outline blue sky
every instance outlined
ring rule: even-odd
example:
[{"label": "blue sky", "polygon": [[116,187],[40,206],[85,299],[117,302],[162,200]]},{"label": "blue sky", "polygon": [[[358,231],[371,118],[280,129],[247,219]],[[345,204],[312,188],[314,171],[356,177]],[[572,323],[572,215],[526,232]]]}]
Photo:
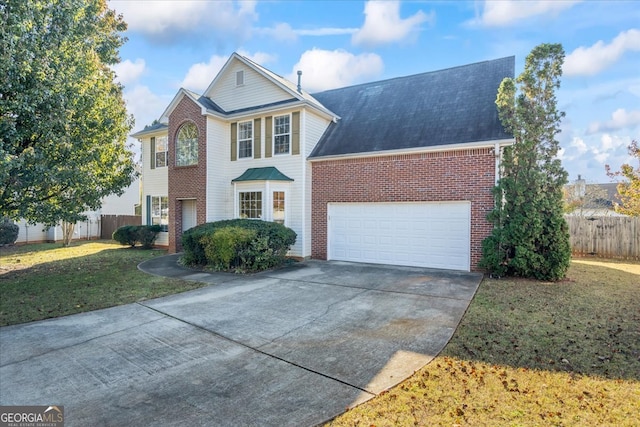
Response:
[{"label": "blue sky", "polygon": [[135,131],[159,117],[181,86],[202,93],[234,50],[294,82],[296,70],[303,70],[302,86],[310,92],[430,71],[514,55],[516,59],[516,75],[522,71],[526,55],[539,43],[562,43],[566,53],[562,86],[557,95],[559,108],[566,113],[558,139],[562,148],[560,155],[571,181],[579,174],[589,182],[609,182],[603,165],[608,164],[616,171],[622,163],[632,162],[625,149],[632,139],[640,140],[640,2],[634,1],[325,1],[181,1],[109,0],[109,7],[122,14],[129,27],[126,33],[128,41],[121,49],[122,62],[115,67],[119,81],[124,85],[127,104],[136,121]]}]

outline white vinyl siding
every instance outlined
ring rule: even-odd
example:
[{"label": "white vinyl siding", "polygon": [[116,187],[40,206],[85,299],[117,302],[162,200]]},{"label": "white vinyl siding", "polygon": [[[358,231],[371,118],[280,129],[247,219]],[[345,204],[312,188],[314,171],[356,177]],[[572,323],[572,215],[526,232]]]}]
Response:
[{"label": "white vinyl siding", "polygon": [[[260,105],[265,105],[280,101],[284,101],[292,98],[291,94],[285,91],[263,76],[238,61],[234,62],[236,63],[231,64],[226,74],[220,76],[214,87],[206,94],[208,96],[225,111],[234,111],[246,108],[254,107]],[[244,83],[238,87],[237,83],[237,71],[244,71]]]},{"label": "white vinyl siding", "polygon": [[[142,198],[142,223],[147,225],[147,211],[151,208],[147,206],[147,196],[158,195],[164,195],[168,194],[168,167],[163,167],[152,169],[150,160],[151,152],[151,137],[146,137],[142,139],[142,176],[143,176],[141,188]],[[168,232],[159,233],[155,243],[157,245],[164,246],[168,245]],[[155,136],[156,141],[158,137],[167,137],[166,131],[164,134],[160,133]]]}]

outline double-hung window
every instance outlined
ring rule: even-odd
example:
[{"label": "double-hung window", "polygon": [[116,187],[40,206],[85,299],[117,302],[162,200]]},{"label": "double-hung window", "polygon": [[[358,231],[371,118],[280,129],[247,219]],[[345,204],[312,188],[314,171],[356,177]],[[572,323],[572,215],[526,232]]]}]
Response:
[{"label": "double-hung window", "polygon": [[245,122],[240,122],[238,125],[238,158],[251,158],[253,154],[252,155],[253,137],[253,121],[247,121]]},{"label": "double-hung window", "polygon": [[156,168],[161,167],[167,167],[167,157],[168,139],[165,135],[160,137],[152,138],[152,142],[154,145],[154,150],[155,158],[154,157],[155,164],[154,162]]},{"label": "double-hung window", "polygon": [[151,225],[162,225],[164,232],[168,227],[169,220],[168,215],[168,196],[151,196],[150,199],[151,205],[150,209]]},{"label": "double-hung window", "polygon": [[183,166],[196,165],[198,162],[198,130],[195,124],[191,122],[188,122],[181,126],[177,134],[176,141],[176,158],[175,162],[176,166]]},{"label": "double-hung window", "polygon": [[240,218],[258,219],[262,218],[262,191],[248,191],[246,192],[239,192],[239,214]]},{"label": "double-hung window", "polygon": [[273,148],[274,154],[289,154],[290,150],[290,115],[286,114],[288,115],[276,116],[274,118],[274,133]]},{"label": "double-hung window", "polygon": [[273,207],[272,218],[273,222],[284,224],[285,222],[285,191],[274,191],[272,194],[272,201]]}]

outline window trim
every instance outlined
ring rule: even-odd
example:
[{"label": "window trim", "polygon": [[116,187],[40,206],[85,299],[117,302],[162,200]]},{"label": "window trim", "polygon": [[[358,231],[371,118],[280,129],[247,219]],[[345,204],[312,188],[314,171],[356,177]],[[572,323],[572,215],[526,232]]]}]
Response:
[{"label": "window trim", "polygon": [[[237,212],[237,217],[240,218],[251,219],[264,220],[265,216],[264,189],[250,188],[244,189],[238,189],[237,194],[237,206],[238,204]],[[243,204],[242,194],[254,193],[260,195],[260,209],[258,217],[251,217],[249,216],[243,217],[242,210],[242,202]]]},{"label": "window trim", "polygon": [[[237,159],[240,160],[248,159],[252,159],[254,155],[253,151],[254,139],[254,120],[247,120],[245,121],[238,122],[237,127]],[[241,139],[241,129],[243,124],[249,124],[250,130],[250,136],[247,138]],[[241,156],[241,143],[247,143],[249,146],[249,154],[245,156]]]},{"label": "window trim", "polygon": [[[175,140],[175,167],[181,167],[195,166],[198,164],[199,136],[199,130],[196,124],[192,121],[187,121],[181,124],[176,133]],[[195,138],[188,139],[190,147],[189,147],[192,151],[195,147],[195,153],[191,153],[190,157],[192,158],[186,160],[191,160],[190,162],[186,163],[179,162],[180,156],[178,155],[179,147],[182,145],[180,140],[181,134],[186,128],[192,126],[195,130]]]},{"label": "window trim", "polygon": [[290,219],[290,183],[279,181],[256,181],[248,183],[236,183],[234,190],[234,218],[242,218],[241,213],[241,193],[257,192],[262,194],[261,198],[262,208],[260,218],[250,218],[254,219],[274,222],[274,211],[273,207],[274,199],[274,193],[279,192],[284,193],[284,218],[283,225],[288,226]]},{"label": "window trim", "polygon": [[271,208],[270,216],[267,220],[274,222],[279,222],[275,220],[274,216],[275,210],[274,203],[275,205],[275,193],[283,193],[283,200],[284,204],[283,209],[283,218],[281,224],[287,226],[288,220],[288,213],[287,215],[288,207],[288,191],[281,187],[277,186],[270,189],[270,196],[269,205]]},{"label": "window trim", "polygon": [[[272,139],[271,143],[273,156],[287,155],[291,155],[292,147],[292,114],[287,112],[286,114],[276,115],[272,116]],[[288,150],[285,152],[277,152],[276,147],[276,138],[279,136],[283,136],[288,134]],[[276,133],[276,126],[277,119],[283,117],[288,117],[288,132],[280,134]]]},{"label": "window trim", "polygon": [[[152,143],[155,145],[153,150],[154,156],[153,163],[155,168],[168,167],[168,136],[161,136],[152,138]],[[158,144],[160,139],[164,139],[165,149],[164,151],[158,151]],[[159,165],[158,160],[158,154],[161,154],[164,153],[164,165]]]},{"label": "window trim", "polygon": [[[154,225],[154,218],[159,218],[158,223],[161,227],[163,232],[167,232],[169,224],[169,205],[168,196],[149,195],[147,201],[148,202],[147,209],[148,216],[147,221],[147,225]],[[160,212],[160,216],[154,215],[154,201],[157,200],[159,204]],[[166,202],[166,217],[163,224],[163,198]]]}]

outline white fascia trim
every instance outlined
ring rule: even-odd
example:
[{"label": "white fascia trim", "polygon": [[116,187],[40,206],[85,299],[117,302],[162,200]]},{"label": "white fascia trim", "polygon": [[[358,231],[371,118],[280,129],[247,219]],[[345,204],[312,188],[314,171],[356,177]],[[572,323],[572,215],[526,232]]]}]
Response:
[{"label": "white fascia trim", "polygon": [[167,135],[168,133],[168,127],[165,128],[149,130],[145,131],[144,129],[138,132],[129,135],[130,137],[140,139],[146,137],[160,135]]},{"label": "white fascia trim", "polygon": [[281,112],[293,109],[309,107],[320,113],[320,115],[329,120],[337,120],[341,118],[328,111],[320,109],[315,105],[307,101],[298,101],[288,104],[280,105],[276,107],[266,107],[238,113],[226,115],[210,110],[202,109],[204,115],[206,115],[224,120],[228,122],[233,122],[254,117],[259,115],[261,116],[267,113],[277,114]]},{"label": "white fascia trim", "polygon": [[366,152],[347,154],[327,156],[315,158],[307,158],[308,161],[313,162],[358,158],[383,157],[397,155],[404,155],[436,152],[457,151],[468,149],[487,148],[494,148],[496,144],[502,147],[514,144],[515,139],[503,139],[501,140],[496,140],[467,143],[434,146],[432,147],[419,147],[406,149],[390,150],[371,152]]}]

